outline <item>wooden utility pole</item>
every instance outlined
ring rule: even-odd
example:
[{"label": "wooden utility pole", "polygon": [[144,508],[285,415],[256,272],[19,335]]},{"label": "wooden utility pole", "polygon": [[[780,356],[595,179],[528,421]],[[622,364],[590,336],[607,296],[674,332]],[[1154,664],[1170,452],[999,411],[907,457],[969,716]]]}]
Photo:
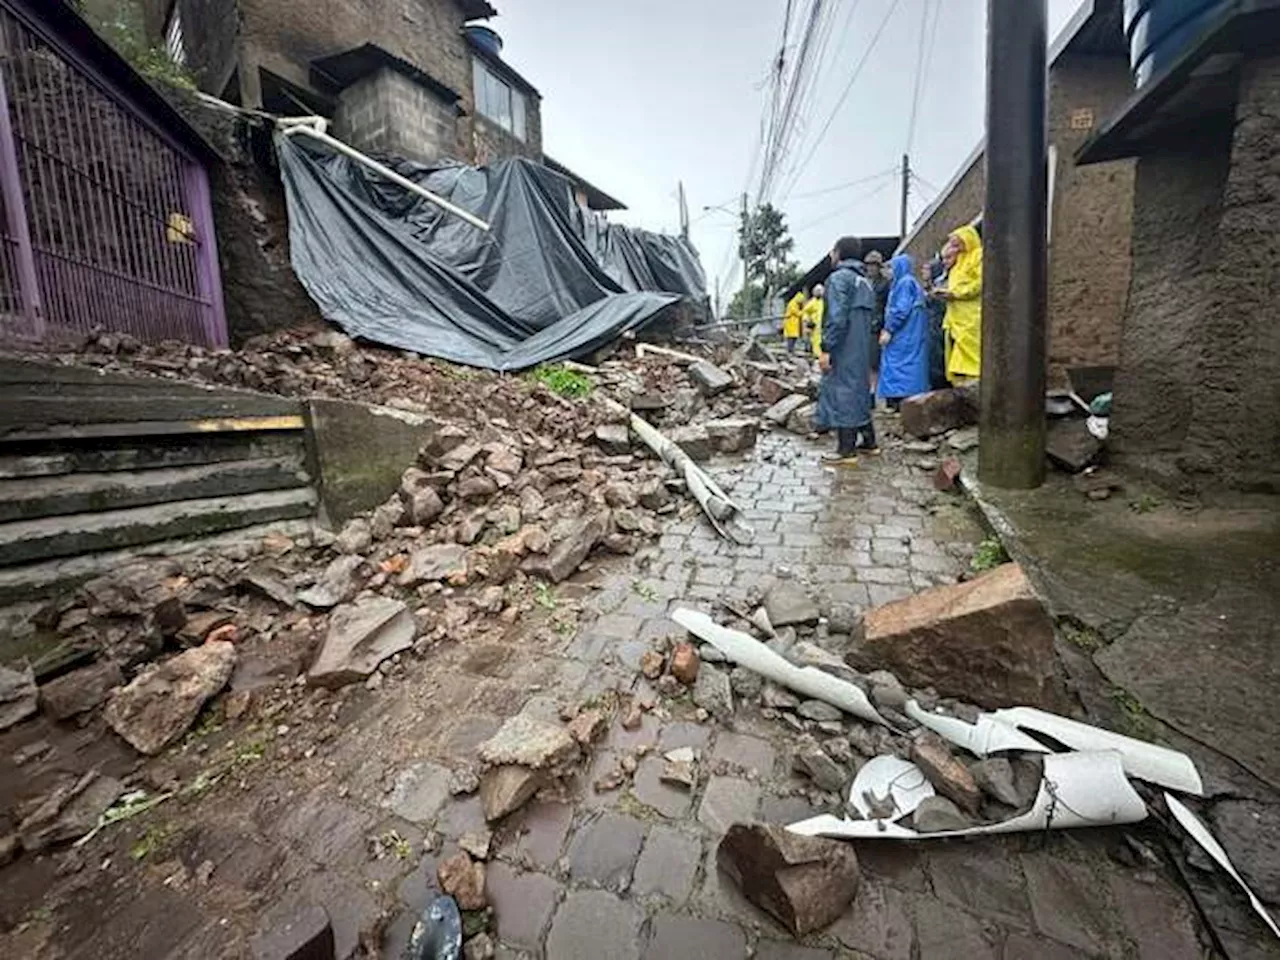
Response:
[{"label": "wooden utility pole", "polygon": [[1045,427],[1047,272],[1046,0],[988,0],[986,187],[983,227],[984,263],[982,314],[981,398],[979,480],[994,487],[1014,489],[1034,488],[1043,483],[1045,471]]},{"label": "wooden utility pole", "polygon": [[901,173],[900,227],[900,240],[906,238],[908,230],[908,203],[910,187],[910,172],[909,155],[905,154],[902,156]]}]

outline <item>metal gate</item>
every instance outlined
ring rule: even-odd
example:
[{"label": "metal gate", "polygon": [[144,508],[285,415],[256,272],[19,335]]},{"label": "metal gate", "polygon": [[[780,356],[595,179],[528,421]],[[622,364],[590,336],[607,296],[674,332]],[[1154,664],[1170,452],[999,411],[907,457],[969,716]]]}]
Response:
[{"label": "metal gate", "polygon": [[7,340],[48,343],[65,336],[100,330],[127,333],[149,342],[172,339],[211,346],[225,346],[226,338],[207,172],[197,158],[155,124],[112,80],[58,38],[31,13],[26,0],[0,0],[0,336]]}]

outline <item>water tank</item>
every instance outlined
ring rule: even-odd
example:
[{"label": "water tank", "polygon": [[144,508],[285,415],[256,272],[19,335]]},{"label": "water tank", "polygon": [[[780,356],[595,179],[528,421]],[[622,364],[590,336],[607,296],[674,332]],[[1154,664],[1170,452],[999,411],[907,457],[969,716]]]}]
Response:
[{"label": "water tank", "polygon": [[1233,0],[1124,0],[1124,22],[1135,86],[1141,87],[1185,52],[1210,20]]},{"label": "water tank", "polygon": [[466,25],[465,31],[469,39],[478,46],[495,57],[500,56],[503,46],[503,41],[499,34],[491,28],[481,25]]}]

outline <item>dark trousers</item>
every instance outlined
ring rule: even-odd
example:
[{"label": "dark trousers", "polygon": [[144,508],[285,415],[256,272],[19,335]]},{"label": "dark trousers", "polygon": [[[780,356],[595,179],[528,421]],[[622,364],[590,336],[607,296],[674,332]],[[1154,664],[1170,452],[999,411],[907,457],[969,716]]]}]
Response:
[{"label": "dark trousers", "polygon": [[838,442],[837,452],[841,455],[854,455],[858,449],[874,449],[877,445],[873,422],[869,421],[865,425],[855,428],[838,428],[837,432]]}]

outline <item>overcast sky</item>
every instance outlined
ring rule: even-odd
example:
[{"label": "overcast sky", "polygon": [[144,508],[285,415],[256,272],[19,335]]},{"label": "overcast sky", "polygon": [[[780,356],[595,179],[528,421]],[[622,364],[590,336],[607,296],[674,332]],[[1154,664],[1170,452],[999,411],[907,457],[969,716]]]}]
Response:
[{"label": "overcast sky", "polygon": [[[505,39],[504,57],[542,92],[543,150],[630,207],[611,219],[669,232],[678,231],[677,181],[684,180],[693,225],[692,235],[712,286],[717,275],[726,279],[735,257],[734,218],[704,205],[738,207],[758,141],[770,62],[780,41],[785,0],[495,0],[500,16],[490,23]],[[869,180],[899,165],[907,142],[923,16],[927,8],[941,11],[925,70],[912,151],[912,166],[919,173],[910,208],[913,221],[974,148],[983,133],[986,0],[827,0],[838,8],[815,94],[803,116],[803,146],[789,158],[775,200],[787,216],[801,264],[810,266],[840,234],[896,235],[899,183],[892,175]],[[1079,0],[1050,0],[1050,39],[1068,19]],[[841,108],[833,109],[881,23],[884,29]],[[824,138],[816,138],[830,116],[834,118]],[[809,9],[806,0],[793,0],[797,12]],[[830,189],[857,179],[865,182],[838,190]]]}]

